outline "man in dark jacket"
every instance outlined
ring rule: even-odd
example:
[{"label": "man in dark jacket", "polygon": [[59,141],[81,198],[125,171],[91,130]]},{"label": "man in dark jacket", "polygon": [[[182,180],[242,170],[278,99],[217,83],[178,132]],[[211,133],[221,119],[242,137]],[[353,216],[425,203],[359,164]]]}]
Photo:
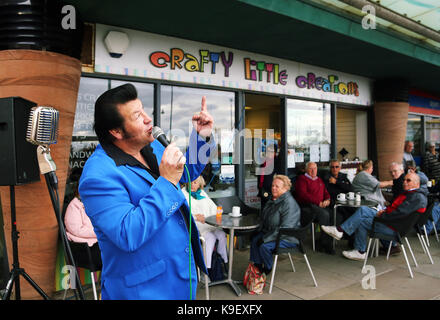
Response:
[{"label": "man in dark jacket", "polygon": [[[425,192],[420,189],[420,181],[419,176],[415,173],[408,173],[405,177],[403,185],[405,192],[398,196],[391,205],[385,209],[380,211],[364,206],[360,207],[356,212],[339,227],[331,226],[321,226],[322,230],[339,241],[345,232],[347,235],[355,234],[355,249],[350,251],[343,251],[343,255],[348,259],[364,261],[366,254],[366,241],[368,232],[371,228],[374,217],[381,216],[385,219],[389,217],[406,216],[416,211],[421,213],[425,212],[427,205],[427,198]],[[386,234],[395,235],[395,231],[381,223],[375,223],[375,231]]]},{"label": "man in dark jacket", "polygon": [[[340,172],[341,168],[340,162],[337,160],[331,160],[329,166],[330,168],[330,172],[323,176],[323,178],[326,188],[330,195],[331,201],[330,207],[333,207],[337,199],[338,194],[352,192],[353,190],[351,183],[348,179],[347,174]],[[337,213],[337,226],[354,213],[355,208],[347,207],[339,207]]]},{"label": "man in dark jacket", "polygon": [[397,197],[405,191],[403,187],[403,184],[405,176],[404,168],[402,164],[396,162],[392,162],[389,167],[389,170],[391,175],[393,179],[392,193],[393,193],[392,201],[390,201],[390,202],[394,201]]}]

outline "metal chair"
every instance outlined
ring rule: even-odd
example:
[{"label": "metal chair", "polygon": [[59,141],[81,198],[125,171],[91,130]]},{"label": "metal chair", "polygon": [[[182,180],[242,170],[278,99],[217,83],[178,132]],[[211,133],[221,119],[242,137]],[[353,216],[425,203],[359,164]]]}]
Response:
[{"label": "metal chair", "polygon": [[74,261],[75,259],[76,266],[90,270],[91,274],[92,284],[94,296],[94,300],[98,300],[95,280],[94,276],[94,272],[102,270],[102,265],[101,254],[98,243],[96,243],[91,247],[86,243],[81,243],[77,242],[69,241],[73,257]]},{"label": "metal chair", "polygon": [[[274,255],[274,260],[271,279],[269,291],[269,294],[271,294],[275,276],[278,258],[279,254],[287,253],[289,257],[293,272],[296,272],[293,261],[290,254],[299,251],[303,254],[305,260],[308,268],[313,280],[315,287],[319,286],[318,285],[315,278],[307,257],[305,249],[303,244],[303,240],[307,237],[308,230],[315,216],[309,215],[302,221],[302,225],[299,229],[289,228],[280,228],[277,237],[276,241],[276,245],[273,253]],[[288,248],[280,248],[279,246],[281,239],[281,235],[287,235],[292,236],[298,239],[299,243],[296,247]]]},{"label": "metal chair", "polygon": [[[431,264],[434,264],[429,249],[429,241],[428,236],[425,225],[428,221],[431,216],[432,218],[432,211],[434,207],[435,203],[431,203],[425,212],[420,214],[420,216],[415,226],[417,234],[423,250],[428,256],[430,260]],[[425,242],[424,236],[426,237],[426,241]],[[435,230],[435,225],[434,228]]]},{"label": "metal chair", "polygon": [[[204,274],[204,282],[205,288],[206,300],[209,300],[209,278],[207,274]],[[201,242],[204,256],[205,258],[205,265],[206,263],[206,243],[205,239],[201,236],[199,238]],[[201,269],[197,268],[198,274],[198,278],[200,281],[201,277],[200,274],[200,270]]]},{"label": "metal chair", "polygon": [[[373,239],[381,239],[390,241],[390,246],[388,250],[387,259],[389,255],[392,241],[398,242],[401,246],[407,265],[411,278],[413,278],[413,274],[408,260],[405,248],[403,241],[404,240],[410,251],[411,255],[416,267],[418,267],[418,265],[406,235],[414,226],[420,218],[420,213],[417,211],[403,217],[386,218],[380,217],[374,217],[372,227],[369,233],[369,239],[365,258],[363,268],[364,269],[366,265],[371,245]],[[394,235],[390,235],[376,232],[374,231],[375,225],[378,222],[386,225],[390,227],[396,231]]]}]

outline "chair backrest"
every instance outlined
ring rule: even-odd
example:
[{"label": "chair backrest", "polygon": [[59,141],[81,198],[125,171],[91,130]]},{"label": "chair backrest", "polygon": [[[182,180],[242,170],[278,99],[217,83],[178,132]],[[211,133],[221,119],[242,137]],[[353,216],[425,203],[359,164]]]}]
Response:
[{"label": "chair backrest", "polygon": [[377,217],[373,219],[376,221],[382,223],[390,227],[400,234],[400,236],[403,237],[414,227],[420,218],[420,213],[416,211],[413,212],[403,217],[397,217],[389,218]]},{"label": "chair backrest", "polygon": [[232,207],[234,206],[238,206],[241,208],[241,212],[243,215],[254,214],[259,214],[260,210],[259,209],[247,206],[238,196],[227,196],[229,197],[212,198],[213,202],[218,206],[222,206],[223,210],[223,213],[228,213],[232,212]]},{"label": "chair backrest", "polygon": [[72,255],[75,261],[76,266],[79,267],[88,269],[93,272],[97,271],[102,270],[102,265],[101,254],[98,243],[96,243],[90,248],[87,243],[81,243],[77,242],[69,241],[69,244],[71,249]]},{"label": "chair backrest", "polygon": [[420,213],[420,216],[417,222],[417,226],[419,227],[423,227],[427,222],[431,216],[433,208],[434,208],[435,204],[436,203],[431,203],[427,208],[425,212],[424,213]]}]

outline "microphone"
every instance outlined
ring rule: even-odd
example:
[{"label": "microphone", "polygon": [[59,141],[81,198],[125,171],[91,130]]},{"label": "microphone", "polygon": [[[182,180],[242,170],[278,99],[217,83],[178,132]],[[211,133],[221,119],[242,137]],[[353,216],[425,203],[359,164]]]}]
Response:
[{"label": "microphone", "polygon": [[27,141],[33,144],[38,145],[37,150],[37,156],[41,174],[45,174],[56,170],[56,166],[51,157],[49,145],[57,143],[58,135],[59,112],[55,108],[44,106],[39,106],[31,108],[28,124],[26,138]]},{"label": "microphone", "polygon": [[37,145],[48,145],[57,143],[58,133],[59,112],[55,109],[51,107],[43,106],[39,106],[31,108],[29,119],[27,131],[26,140],[31,143]]},{"label": "microphone", "polygon": [[154,126],[152,130],[152,134],[154,138],[160,142],[164,147],[167,147],[170,143],[166,137],[165,133],[163,131],[160,127],[156,126]]}]

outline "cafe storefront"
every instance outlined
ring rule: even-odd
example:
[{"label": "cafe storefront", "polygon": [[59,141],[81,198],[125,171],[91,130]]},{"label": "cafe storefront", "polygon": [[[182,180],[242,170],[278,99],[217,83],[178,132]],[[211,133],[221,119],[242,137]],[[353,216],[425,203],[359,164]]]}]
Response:
[{"label": "cafe storefront", "polygon": [[[372,101],[372,80],[358,76],[296,62],[228,48],[138,31],[96,24],[94,38],[95,49],[93,70],[83,73],[80,83],[70,154],[70,173],[66,186],[65,206],[71,199],[83,166],[98,143],[93,127],[94,103],[102,92],[128,82],[133,83],[137,89],[145,110],[164,131],[180,148],[185,149],[192,126],[190,119],[193,113],[199,111],[202,95],[207,97],[208,110],[214,117],[217,148],[203,174],[207,184],[206,190],[212,198],[239,194],[249,205],[258,207],[256,170],[264,161],[266,146],[275,143],[281,164],[277,171],[293,176],[309,161],[317,162],[319,166],[326,166],[331,158],[351,160],[368,158],[368,114]],[[117,58],[110,50],[114,36],[125,38],[128,45],[124,53]],[[343,148],[349,153],[343,156],[339,153]]]}]

